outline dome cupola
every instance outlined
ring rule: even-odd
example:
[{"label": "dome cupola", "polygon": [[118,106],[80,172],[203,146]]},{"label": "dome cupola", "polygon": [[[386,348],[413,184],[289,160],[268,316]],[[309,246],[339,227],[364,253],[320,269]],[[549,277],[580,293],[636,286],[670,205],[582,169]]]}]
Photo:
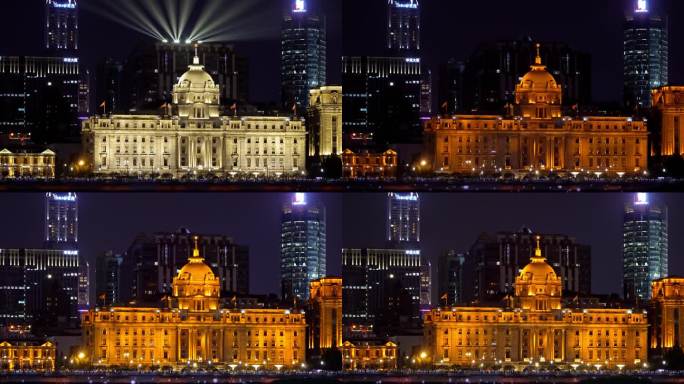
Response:
[{"label": "dome cupola", "polygon": [[204,262],[204,258],[200,254],[198,246],[198,237],[195,236],[192,256],[188,258],[188,263],[180,269],[172,284],[173,295],[178,301],[178,308],[196,311],[205,311],[218,309],[218,302],[220,295],[220,284],[219,279],[208,265]]},{"label": "dome cupola", "polygon": [[540,44],[537,44],[535,61],[530,70],[527,74],[523,76],[515,91],[516,103],[520,110],[520,115],[526,118],[545,119],[557,118],[561,117],[562,93],[562,87],[558,84],[553,76],[542,63],[540,48]]},{"label": "dome cupola", "polygon": [[557,275],[555,271],[546,261],[542,255],[541,246],[541,238],[537,235],[535,253],[531,258],[531,262],[521,270],[515,282],[515,294],[518,306],[524,309],[539,311],[546,311],[554,309],[560,309],[560,302],[562,294],[561,279]]},{"label": "dome cupola", "polygon": [[173,88],[173,104],[178,105],[178,115],[182,118],[184,117],[192,119],[206,119],[219,117],[220,93],[220,87],[216,84],[211,76],[200,63],[198,47],[196,43],[193,61],[188,70],[179,78],[178,82]]}]

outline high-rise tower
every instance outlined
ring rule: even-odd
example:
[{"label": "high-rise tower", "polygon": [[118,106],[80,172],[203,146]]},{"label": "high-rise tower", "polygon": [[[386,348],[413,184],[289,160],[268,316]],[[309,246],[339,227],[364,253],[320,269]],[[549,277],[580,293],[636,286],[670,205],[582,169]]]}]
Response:
[{"label": "high-rise tower", "polygon": [[388,210],[387,233],[388,241],[396,245],[405,244],[417,244],[420,240],[420,202],[418,193],[388,193]]},{"label": "high-rise tower", "polygon": [[48,50],[66,52],[74,52],[78,50],[78,9],[77,0],[46,0],[46,18],[45,45]]},{"label": "high-rise tower", "polygon": [[387,42],[389,50],[395,52],[416,52],[420,50],[420,32],[421,28],[419,4],[418,0],[388,0],[388,27]]},{"label": "high-rise tower", "polygon": [[78,249],[78,206],[77,195],[74,193],[46,193],[46,217],[45,236],[46,245],[51,248],[64,249]]},{"label": "high-rise tower", "polygon": [[309,285],[311,281],[326,277],[326,224],[324,207],[307,203],[304,193],[296,193],[292,202],[286,205],[283,209],[281,221],[281,275],[282,297],[284,301],[289,302],[303,302],[309,299]]},{"label": "high-rise tower", "polygon": [[626,206],[623,224],[623,290],[625,299],[632,301],[648,301],[651,296],[651,282],[668,276],[668,222],[667,207],[650,203],[647,194],[639,193],[634,202]]},{"label": "high-rise tower", "polygon": [[650,8],[648,0],[637,0],[634,12],[627,16],[624,29],[624,96],[625,106],[630,109],[649,108],[651,103],[651,90],[668,84],[669,56],[669,44],[667,18],[657,14]]},{"label": "high-rise tower", "polygon": [[325,19],[321,16],[312,14],[306,7],[305,0],[295,0],[292,12],[284,17],[281,42],[282,46],[281,55],[281,89],[283,106],[289,110],[295,105],[298,110],[304,113],[309,101],[309,90],[326,85],[326,30]]}]

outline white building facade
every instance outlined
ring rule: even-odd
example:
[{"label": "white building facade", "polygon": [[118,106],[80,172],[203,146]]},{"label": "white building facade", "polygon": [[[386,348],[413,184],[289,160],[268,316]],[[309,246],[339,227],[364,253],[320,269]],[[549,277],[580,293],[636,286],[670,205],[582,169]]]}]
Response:
[{"label": "white building facade", "polygon": [[300,176],[305,174],[306,141],[306,130],[303,119],[284,117],[259,117],[220,116],[220,90],[195,56],[194,62],[173,89],[173,105],[163,106],[164,115],[113,115],[106,117],[92,117],[83,123],[82,129],[83,145],[94,174],[102,176],[127,175],[154,175],[170,178],[177,178],[193,175],[212,175],[218,177],[228,177],[246,175],[261,177]]}]

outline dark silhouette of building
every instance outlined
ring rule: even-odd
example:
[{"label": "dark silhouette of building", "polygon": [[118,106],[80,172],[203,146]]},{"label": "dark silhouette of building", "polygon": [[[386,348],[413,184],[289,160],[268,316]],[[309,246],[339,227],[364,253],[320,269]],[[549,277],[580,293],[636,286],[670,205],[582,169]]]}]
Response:
[{"label": "dark silhouette of building", "polygon": [[384,337],[398,333],[402,330],[418,327],[421,321],[420,304],[422,261],[420,251],[403,249],[342,249],[343,306],[343,323],[346,329],[357,327],[373,329],[374,334]]},{"label": "dark silhouette of building", "polygon": [[[441,66],[440,73],[439,97],[440,113],[469,112],[485,112],[498,113],[504,110],[507,104],[513,104],[515,100],[515,87],[533,64],[536,56],[536,44],[530,37],[518,40],[483,43],[463,62],[452,59]],[[549,71],[559,83],[563,85],[563,101],[565,105],[579,107],[592,103],[591,78],[591,55],[573,49],[564,43],[556,42],[541,43],[541,56]]]},{"label": "dark silhouette of building", "polygon": [[437,275],[438,294],[439,296],[438,305],[447,307],[463,303],[463,299],[462,284],[464,280],[464,271],[465,253],[452,250],[440,255],[438,262]]},{"label": "dark silhouette of building", "polygon": [[[189,44],[159,42],[153,45],[138,46],[124,64],[121,99],[117,104],[111,104],[115,109],[108,107],[107,112],[161,111],[161,106],[172,101],[173,87],[193,62],[196,47],[200,61],[204,66],[205,71],[211,75],[216,84],[220,86],[220,99],[223,104],[229,106],[236,102],[242,102],[248,99],[248,61],[236,53],[233,44],[217,42],[204,42],[200,44]],[[104,82],[113,82],[118,74],[118,67],[108,69],[103,67]],[[96,94],[105,96],[102,101],[98,99],[98,105],[107,100],[110,84],[105,84],[103,89],[98,89]],[[110,71],[110,80],[105,74]],[[100,108],[99,113],[104,112]]]},{"label": "dark silhouette of building", "polygon": [[123,260],[122,256],[111,251],[107,251],[97,257],[95,265],[96,267],[96,282],[95,293],[97,306],[100,307],[110,306],[121,302],[121,267]]},{"label": "dark silhouette of building", "polygon": [[230,237],[222,235],[195,234],[185,228],[173,233],[156,233],[152,235],[140,234],[132,243],[124,255],[120,275],[120,301],[125,302],[132,300],[147,302],[158,300],[171,292],[171,284],[178,270],[187,263],[188,257],[192,256],[195,235],[199,237],[198,244],[205,261],[220,279],[221,296],[229,297],[235,294],[247,294],[249,290],[249,252],[247,247],[236,244]]},{"label": "dark silhouette of building", "polygon": [[541,247],[549,263],[562,279],[564,292],[586,295],[591,294],[591,246],[580,244],[570,236],[558,234],[536,234],[526,228],[516,232],[502,232],[480,235],[466,255],[462,265],[462,272],[460,263],[452,264],[456,269],[455,274],[463,277],[459,285],[462,294],[459,300],[463,303],[489,303],[498,302],[504,297],[512,293],[515,279],[521,269],[529,263],[530,258],[534,253],[536,245],[536,236],[541,236]]}]

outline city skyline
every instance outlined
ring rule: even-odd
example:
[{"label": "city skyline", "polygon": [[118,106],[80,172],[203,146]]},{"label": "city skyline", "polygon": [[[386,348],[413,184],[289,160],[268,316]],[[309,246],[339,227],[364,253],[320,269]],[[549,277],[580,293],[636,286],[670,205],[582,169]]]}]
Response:
[{"label": "city skyline", "polygon": [[[250,292],[257,294],[280,293],[280,223],[283,204],[291,200],[293,194],[211,194],[198,199],[199,195],[190,194],[132,195],[108,195],[79,193],[79,252],[82,257],[86,257],[91,266],[95,266],[95,258],[108,250],[123,255],[139,234],[144,233],[148,235],[159,232],[175,232],[181,228],[186,228],[197,234],[226,235],[238,244],[248,246],[250,257]],[[17,227],[0,236],[0,248],[42,248],[44,239],[45,194],[7,194],[2,201],[9,206],[22,207],[22,228],[33,227],[33,231],[24,231]],[[340,229],[335,224],[340,215],[339,195],[307,194],[307,200],[325,205],[329,223],[327,229],[327,252],[329,259],[339,260],[342,246]],[[340,275],[339,261],[333,263],[328,273]],[[91,279],[96,276],[91,269]],[[259,278],[267,274],[268,279]]]},{"label": "city skyline", "polygon": [[[236,34],[234,41],[228,41],[236,44],[236,50],[242,55],[249,57],[250,102],[279,102],[280,66],[281,45],[280,27],[283,16],[292,9],[293,2],[289,0],[261,1],[248,4],[252,13],[240,20],[230,20],[230,24],[238,25],[248,36]],[[129,57],[136,47],[146,44],[152,44],[160,42],[102,15],[103,11],[95,0],[78,2],[79,47],[76,55],[81,58],[81,63],[93,72],[102,58],[111,57],[121,60]],[[12,39],[0,49],[0,55],[45,55],[45,3],[40,1],[10,3],[0,18],[0,33],[12,36],[12,30],[23,29],[22,39]],[[313,11],[319,11],[326,16],[327,30],[328,84],[340,84],[340,62],[336,58],[341,57],[341,0],[309,0],[306,5]],[[209,0],[201,0],[196,3],[198,8],[205,7]],[[245,10],[238,7],[230,14],[239,16]],[[273,20],[264,24],[261,20]],[[99,106],[101,100],[93,104]],[[259,16],[255,16],[254,12],[258,12]]]},{"label": "city skyline", "polygon": [[[439,65],[451,59],[465,60],[481,43],[517,39],[530,35],[535,41],[565,42],[575,49],[589,53],[592,57],[592,87],[595,102],[621,102],[623,89],[623,48],[625,16],[634,11],[637,2],[630,0],[595,2],[588,0],[575,1],[572,6],[564,7],[562,18],[548,14],[558,10],[539,0],[529,0],[506,3],[491,0],[476,2],[444,2],[437,0],[421,0],[420,4],[423,27],[421,31],[422,46],[420,55],[427,69],[433,70],[433,93],[440,81],[438,73]],[[386,42],[387,1],[366,2],[361,0],[346,0],[343,5],[343,16],[354,17],[355,28],[343,28],[343,55],[382,55]],[[684,75],[681,71],[684,61],[684,51],[676,48],[682,45],[684,23],[678,23],[679,15],[684,14],[684,3],[671,0],[650,0],[651,9],[668,15],[670,19],[670,84],[684,83]],[[576,28],[577,20],[581,20],[585,28]],[[440,100],[436,104],[437,108],[445,100]],[[362,13],[356,12],[360,8],[365,9]]]},{"label": "city skyline", "polygon": [[[222,195],[209,195],[199,200],[193,194],[135,194],[123,196],[80,193],[79,197],[79,252],[94,267],[96,257],[107,251],[123,254],[139,233],[174,232],[181,228],[188,228],[194,233],[226,235],[238,244],[249,247],[250,261],[250,292],[263,294],[280,292],[280,223],[283,205],[292,200],[292,194]],[[622,223],[625,205],[635,200],[633,194],[581,195],[516,195],[503,199],[494,194],[470,195],[421,194],[421,249],[423,256],[435,266],[441,254],[451,250],[468,251],[480,234],[519,230],[528,226],[534,233],[563,234],[574,237],[578,242],[592,246],[592,294],[622,293],[621,279],[622,257]],[[325,205],[327,220],[327,275],[341,275],[341,249],[346,248],[387,248],[387,194],[307,194],[307,200]],[[10,194],[5,197],[9,214],[18,217],[20,225],[0,226],[0,248],[41,248],[44,238],[44,194]],[[684,243],[674,234],[684,223],[684,216],[678,214],[684,207],[684,199],[672,194],[649,194],[651,202],[668,205],[670,234],[670,275],[684,275],[684,261],[677,256],[684,248]],[[235,210],[236,220],[226,220],[223,214]],[[436,275],[433,266],[432,286],[437,288]],[[250,217],[244,226],[238,217]],[[615,271],[607,275],[595,272],[604,270]],[[454,217],[463,219],[454,223]],[[259,278],[265,274],[271,278]]]}]

